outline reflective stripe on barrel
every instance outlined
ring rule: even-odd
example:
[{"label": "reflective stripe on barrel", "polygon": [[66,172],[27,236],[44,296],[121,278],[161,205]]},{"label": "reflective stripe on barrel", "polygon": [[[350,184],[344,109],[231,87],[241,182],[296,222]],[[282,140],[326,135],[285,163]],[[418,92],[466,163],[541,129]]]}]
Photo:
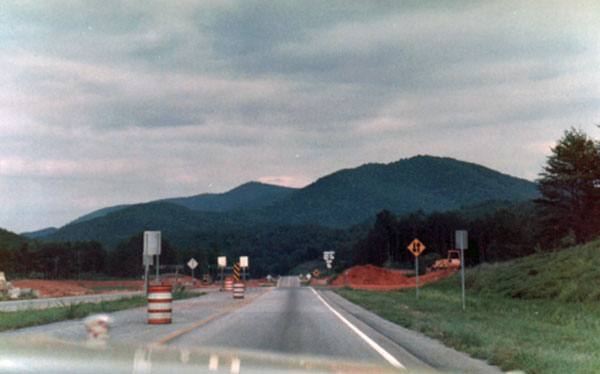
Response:
[{"label": "reflective stripe on barrel", "polygon": [[233,290],[233,279],[229,277],[225,279],[225,291],[230,292]]},{"label": "reflective stripe on barrel", "polygon": [[172,310],[172,303],[171,286],[148,286],[148,324],[167,324],[172,322],[171,314]]},{"label": "reflective stripe on barrel", "polygon": [[243,283],[235,283],[233,286],[233,298],[244,298],[245,284]]}]

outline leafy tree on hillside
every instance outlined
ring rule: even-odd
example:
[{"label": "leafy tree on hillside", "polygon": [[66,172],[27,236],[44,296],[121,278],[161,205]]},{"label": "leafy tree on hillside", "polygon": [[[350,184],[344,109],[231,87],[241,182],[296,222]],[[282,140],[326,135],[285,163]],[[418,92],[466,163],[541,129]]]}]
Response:
[{"label": "leafy tree on hillside", "polygon": [[357,263],[362,264],[373,264],[379,266],[383,265],[387,261],[393,261],[398,255],[399,241],[396,218],[394,214],[387,210],[383,210],[378,214],[373,228],[366,238],[356,244]]},{"label": "leafy tree on hillside", "polygon": [[572,128],[564,132],[563,136],[551,150],[552,154],[548,157],[547,164],[543,169],[538,180],[539,188],[543,198],[537,200],[540,209],[543,226],[543,234],[551,243],[572,233],[577,243],[583,242],[597,234],[600,226],[600,145],[581,130]]},{"label": "leafy tree on hillside", "polygon": [[[113,276],[124,277],[136,277],[143,274],[142,260],[143,246],[143,232],[141,232],[130,239],[120,242],[116,249],[108,254],[108,264],[107,273]],[[161,237],[161,246],[160,265],[176,264],[176,249],[169,244],[164,237]]]},{"label": "leafy tree on hillside", "polygon": [[98,241],[91,241],[89,242],[76,242],[74,245],[74,251],[76,252],[78,260],[78,271],[86,273],[100,273],[104,271],[107,257],[107,252]]}]

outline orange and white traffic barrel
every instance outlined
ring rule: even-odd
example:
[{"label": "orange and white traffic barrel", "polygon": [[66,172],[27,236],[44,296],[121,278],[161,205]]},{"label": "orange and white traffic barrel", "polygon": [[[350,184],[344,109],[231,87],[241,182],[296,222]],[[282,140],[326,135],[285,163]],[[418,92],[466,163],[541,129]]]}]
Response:
[{"label": "orange and white traffic barrel", "polygon": [[232,292],[233,288],[233,279],[231,277],[227,277],[225,280],[225,291],[228,292]]},{"label": "orange and white traffic barrel", "polygon": [[233,288],[233,298],[237,299],[240,298],[244,298],[245,286],[245,284],[241,282],[236,282],[238,283],[234,283]]},{"label": "orange and white traffic barrel", "polygon": [[171,286],[148,286],[148,324],[168,324],[172,322],[172,301]]}]

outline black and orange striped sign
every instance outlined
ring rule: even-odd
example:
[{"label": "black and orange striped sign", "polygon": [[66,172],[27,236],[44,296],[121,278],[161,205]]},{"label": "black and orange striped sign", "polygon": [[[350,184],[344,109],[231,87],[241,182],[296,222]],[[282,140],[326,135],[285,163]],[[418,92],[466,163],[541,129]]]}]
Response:
[{"label": "black and orange striped sign", "polygon": [[237,263],[235,263],[233,269],[233,275],[235,283],[240,281],[240,266],[239,262]]}]

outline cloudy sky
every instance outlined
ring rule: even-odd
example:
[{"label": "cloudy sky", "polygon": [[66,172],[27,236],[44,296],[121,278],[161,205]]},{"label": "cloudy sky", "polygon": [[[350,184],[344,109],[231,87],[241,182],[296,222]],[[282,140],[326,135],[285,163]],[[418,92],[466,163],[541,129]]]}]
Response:
[{"label": "cloudy sky", "polygon": [[596,1],[464,1],[460,2],[438,1],[121,1],[5,1],[0,3],[0,227],[18,232],[62,225],[83,214],[105,206],[227,190],[250,180],[300,187],[341,168],[354,167],[367,162],[389,162],[419,154],[446,156],[475,162],[518,177],[534,180],[556,140],[571,125],[582,129],[596,139],[600,134],[600,47],[600,3]]}]

